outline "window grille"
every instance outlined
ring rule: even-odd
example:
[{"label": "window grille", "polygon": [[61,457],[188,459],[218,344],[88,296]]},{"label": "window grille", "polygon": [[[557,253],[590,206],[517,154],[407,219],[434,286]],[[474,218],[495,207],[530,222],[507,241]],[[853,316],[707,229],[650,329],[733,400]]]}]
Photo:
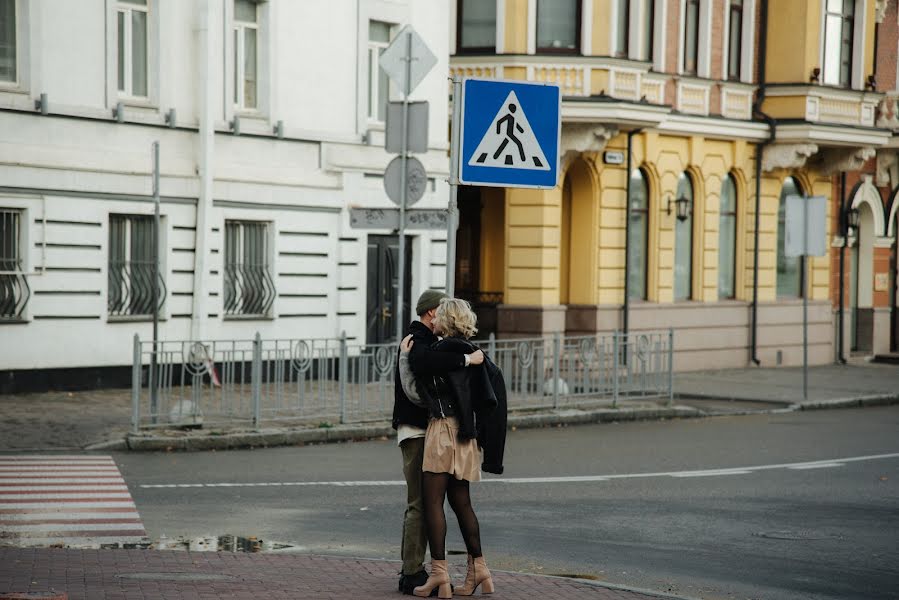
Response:
[{"label": "window grille", "polygon": [[[111,215],[109,235],[108,296],[108,311],[111,316],[153,316],[153,273],[154,267],[153,244],[154,219],[150,216],[118,215]],[[158,307],[162,307],[167,293],[161,271],[158,276],[159,294]]]},{"label": "window grille", "polygon": [[225,221],[225,252],[224,309],[226,315],[261,316],[270,316],[275,296],[275,288],[269,261],[270,233],[269,222]]},{"label": "window grille", "polygon": [[0,320],[21,320],[25,308],[30,297],[30,288],[25,277],[21,250],[22,246],[21,217],[21,210],[0,209]]}]

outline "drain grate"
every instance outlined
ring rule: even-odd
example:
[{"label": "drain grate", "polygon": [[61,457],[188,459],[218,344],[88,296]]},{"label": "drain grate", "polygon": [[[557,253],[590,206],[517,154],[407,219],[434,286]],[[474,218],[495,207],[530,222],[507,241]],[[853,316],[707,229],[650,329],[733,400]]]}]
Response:
[{"label": "drain grate", "polygon": [[807,530],[780,530],[778,531],[759,532],[753,534],[754,536],[768,539],[798,541],[835,540],[843,539],[837,535],[830,535]]}]

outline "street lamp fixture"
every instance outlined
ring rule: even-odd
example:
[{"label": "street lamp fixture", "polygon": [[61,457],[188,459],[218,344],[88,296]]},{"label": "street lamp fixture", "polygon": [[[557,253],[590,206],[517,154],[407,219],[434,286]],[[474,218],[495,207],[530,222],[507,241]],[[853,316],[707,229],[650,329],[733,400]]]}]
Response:
[{"label": "street lamp fixture", "polygon": [[667,214],[671,215],[672,204],[674,204],[676,217],[679,221],[685,221],[689,215],[689,208],[690,200],[686,197],[682,195],[673,200],[669,194],[667,206]]},{"label": "street lamp fixture", "polygon": [[858,229],[859,223],[859,212],[857,208],[853,208],[846,211],[846,223],[848,228],[854,230]]}]

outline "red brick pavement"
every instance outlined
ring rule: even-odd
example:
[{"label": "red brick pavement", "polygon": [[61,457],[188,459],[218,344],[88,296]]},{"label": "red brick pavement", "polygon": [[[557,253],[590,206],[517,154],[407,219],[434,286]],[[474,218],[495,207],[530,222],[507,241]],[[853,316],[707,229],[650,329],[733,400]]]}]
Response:
[{"label": "red brick pavement", "polygon": [[[132,550],[88,550],[0,547],[0,592],[65,591],[71,600],[210,600],[224,598],[245,600],[280,599],[328,600],[352,598],[387,599],[398,600],[403,597],[396,591],[398,562],[289,554],[197,553],[174,551]],[[579,581],[518,573],[498,572],[493,574],[497,592],[491,597],[497,600],[590,598],[600,600],[647,600],[658,596],[603,587]],[[455,581],[462,582],[464,564],[454,565]]]}]

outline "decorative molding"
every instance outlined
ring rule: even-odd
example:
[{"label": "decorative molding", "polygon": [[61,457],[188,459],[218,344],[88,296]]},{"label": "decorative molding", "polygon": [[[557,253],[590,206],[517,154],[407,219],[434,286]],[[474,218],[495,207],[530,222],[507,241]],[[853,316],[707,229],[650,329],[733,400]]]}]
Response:
[{"label": "decorative molding", "polygon": [[779,168],[788,169],[794,169],[804,167],[808,159],[818,151],[818,145],[811,143],[799,143],[797,144],[776,144],[772,145],[766,149],[763,156],[762,167],[763,171],[768,172]]},{"label": "decorative molding", "polygon": [[561,138],[561,149],[563,157],[571,153],[600,152],[605,148],[610,139],[618,134],[617,126],[591,123],[563,123]]},{"label": "decorative molding", "polygon": [[899,182],[899,152],[893,149],[889,150],[882,150],[877,153],[876,166],[876,185],[883,187],[894,188]]},{"label": "decorative molding", "polygon": [[885,14],[890,0],[876,0],[875,5],[875,19],[877,24],[882,23],[885,17]]},{"label": "decorative molding", "polygon": [[850,209],[857,209],[863,204],[867,204],[873,216],[875,239],[882,236],[886,231],[886,225],[884,221],[883,206],[880,194],[876,187],[872,184],[872,175],[864,175],[862,185],[858,187],[850,202]]},{"label": "decorative molding", "polygon": [[843,172],[859,170],[868,160],[876,155],[876,149],[872,147],[863,147],[861,148],[825,148],[820,151],[816,158],[815,162],[822,174],[828,176]]}]

